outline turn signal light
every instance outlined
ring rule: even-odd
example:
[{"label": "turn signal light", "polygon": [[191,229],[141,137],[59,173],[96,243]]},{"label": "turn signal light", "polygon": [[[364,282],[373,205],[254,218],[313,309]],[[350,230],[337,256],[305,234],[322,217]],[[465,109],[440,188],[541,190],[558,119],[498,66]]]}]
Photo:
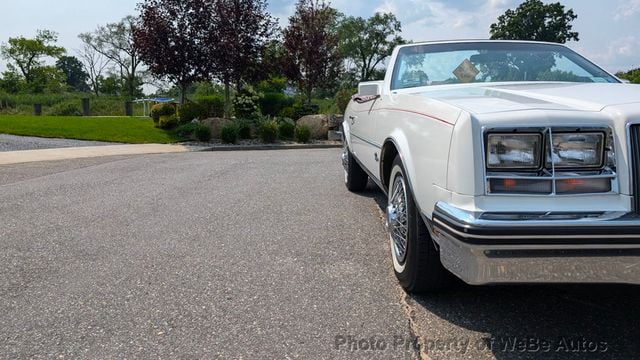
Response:
[{"label": "turn signal light", "polygon": [[504,194],[508,193],[529,194],[550,194],[552,191],[552,184],[551,180],[524,179],[504,178],[506,179],[495,178],[489,179],[490,193],[500,193]]},{"label": "turn signal light", "polygon": [[575,178],[563,179],[556,180],[556,193],[561,194],[590,193],[603,193],[611,191],[611,179],[607,178],[587,178],[585,179]]}]

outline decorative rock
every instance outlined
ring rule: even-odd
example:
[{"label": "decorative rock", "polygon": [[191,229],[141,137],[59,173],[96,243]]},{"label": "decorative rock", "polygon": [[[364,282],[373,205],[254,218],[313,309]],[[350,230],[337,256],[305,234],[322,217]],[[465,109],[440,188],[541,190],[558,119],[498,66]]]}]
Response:
[{"label": "decorative rock", "polygon": [[232,120],[221,118],[209,118],[199,121],[203,124],[209,127],[211,131],[211,135],[213,139],[219,139],[220,137],[220,131],[222,127],[228,124],[233,122]]},{"label": "decorative rock", "polygon": [[326,115],[308,115],[299,119],[296,123],[298,126],[305,125],[309,127],[311,131],[311,138],[318,140],[326,140],[329,129],[329,117]]},{"label": "decorative rock", "polygon": [[342,141],[342,132],[334,130],[329,130],[328,133],[328,140],[333,141]]},{"label": "decorative rock", "polygon": [[334,114],[330,116],[329,121],[329,127],[331,130],[335,130],[340,129],[340,127],[343,121],[344,117],[344,115],[336,114]]}]

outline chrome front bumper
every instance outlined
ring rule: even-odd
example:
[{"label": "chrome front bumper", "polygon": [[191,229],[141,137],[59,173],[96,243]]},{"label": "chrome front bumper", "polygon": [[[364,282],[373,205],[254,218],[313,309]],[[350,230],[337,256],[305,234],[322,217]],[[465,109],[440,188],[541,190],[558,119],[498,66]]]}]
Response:
[{"label": "chrome front bumper", "polygon": [[640,284],[640,217],[634,214],[616,213],[483,213],[469,212],[439,201],[435,208],[429,228],[434,241],[438,244],[442,263],[447,269],[466,282],[472,284],[513,283],[617,283]]}]

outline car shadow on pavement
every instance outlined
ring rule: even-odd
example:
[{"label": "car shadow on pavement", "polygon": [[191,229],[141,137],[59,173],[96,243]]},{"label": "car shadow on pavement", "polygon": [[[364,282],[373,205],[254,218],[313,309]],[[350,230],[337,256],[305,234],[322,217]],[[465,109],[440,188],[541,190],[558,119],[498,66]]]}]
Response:
[{"label": "car shadow on pavement", "polygon": [[[575,284],[491,286],[473,286],[457,281],[450,289],[437,293],[419,296],[410,294],[407,303],[414,308],[413,320],[417,326],[422,343],[431,359],[482,358],[511,359],[640,359],[640,286]],[[382,211],[386,208],[386,196],[370,183],[362,195],[373,198]]]},{"label": "car shadow on pavement", "polygon": [[[430,324],[428,328],[423,327],[421,336],[426,338],[441,337],[445,341],[469,342],[467,353],[475,353],[474,358],[494,357],[498,359],[546,358],[555,359],[627,359],[638,358],[640,351],[639,311],[640,297],[640,288],[631,286],[591,285],[471,286],[459,283],[445,292],[423,296],[412,296],[416,306],[423,308],[427,313],[416,312],[417,322]],[[432,358],[456,358],[454,349],[441,349],[434,348],[426,350],[433,354]],[[429,329],[435,327],[441,327],[437,334],[429,334]]]}]

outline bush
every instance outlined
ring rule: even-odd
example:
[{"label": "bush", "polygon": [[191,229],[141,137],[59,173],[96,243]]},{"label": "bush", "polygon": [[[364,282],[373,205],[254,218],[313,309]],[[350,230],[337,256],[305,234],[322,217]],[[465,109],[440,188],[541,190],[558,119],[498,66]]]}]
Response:
[{"label": "bush", "polygon": [[203,125],[195,123],[186,123],[188,124],[183,124],[178,126],[174,131],[177,136],[183,139],[190,139],[191,137],[195,132],[198,127],[199,126],[203,126]]},{"label": "bush", "polygon": [[252,122],[248,120],[239,120],[237,124],[238,128],[238,134],[240,139],[250,139],[252,138],[251,131]]},{"label": "bush", "polygon": [[317,114],[319,110],[319,106],[314,104],[295,104],[293,108],[294,113],[292,118],[297,120],[298,119],[302,118],[303,116]]},{"label": "bush", "polygon": [[221,128],[220,133],[221,140],[225,143],[233,143],[237,142],[239,136],[238,133],[238,127],[237,125],[233,123],[228,123],[230,124],[225,125]]},{"label": "bush", "polygon": [[0,93],[0,109],[9,108],[15,108],[16,104],[15,97],[13,97],[7,94]]},{"label": "bush", "polygon": [[202,107],[204,108],[207,114],[207,117],[215,117],[222,118],[224,115],[224,97],[217,95],[213,95],[211,96],[206,96],[198,98],[196,102]]},{"label": "bush", "polygon": [[211,135],[211,130],[208,126],[201,124],[195,124],[197,125],[194,132],[195,137],[198,141],[205,142],[209,142],[211,139],[212,133]]},{"label": "bush", "polygon": [[178,123],[178,118],[174,115],[160,115],[157,127],[164,129],[169,129],[175,127]]},{"label": "bush", "polygon": [[315,104],[310,105],[306,104],[297,103],[293,105],[285,107],[279,112],[279,116],[293,119],[297,120],[304,116],[309,115],[317,114],[319,110],[319,106]]},{"label": "bush", "polygon": [[[175,108],[172,104],[166,103],[160,103],[152,106],[151,108],[150,115],[154,121],[154,124],[158,127],[163,127],[160,124],[160,118],[163,116],[170,116],[175,114]],[[176,121],[177,123],[177,118]]]},{"label": "bush", "polygon": [[282,117],[289,118],[295,118],[296,113],[294,108],[292,107],[294,106],[290,106],[283,108],[278,115]]},{"label": "bush", "polygon": [[287,140],[291,140],[294,138],[295,132],[295,127],[294,123],[284,119],[279,124],[278,130],[280,138]]},{"label": "bush", "polygon": [[81,112],[79,104],[72,102],[62,102],[64,103],[59,103],[51,107],[48,112],[48,115],[57,116],[82,116],[82,112]]},{"label": "bush", "polygon": [[245,118],[252,119],[256,118],[260,116],[260,110],[258,104],[261,97],[251,86],[244,86],[238,93],[235,97],[233,101],[234,111],[235,116],[239,118]]},{"label": "bush", "polygon": [[307,143],[310,141],[311,135],[311,130],[308,126],[304,125],[301,125],[296,127],[295,132],[295,137],[297,142],[303,143]]},{"label": "bush", "polygon": [[347,107],[351,99],[352,95],[356,94],[357,92],[358,91],[350,88],[343,88],[339,90],[338,91],[334,98],[339,111],[340,111],[340,114],[344,114]]},{"label": "bush", "polygon": [[179,123],[187,123],[195,119],[205,119],[208,115],[207,109],[201,105],[196,103],[186,103],[179,106],[178,111]]},{"label": "bush", "polygon": [[272,116],[278,116],[284,108],[292,105],[294,99],[288,98],[285,94],[277,92],[267,92],[259,100],[259,104],[261,113],[265,115]]},{"label": "bush", "polygon": [[259,128],[259,134],[260,138],[263,143],[273,143],[277,141],[278,135],[278,123],[273,120],[267,120],[261,122]]}]

